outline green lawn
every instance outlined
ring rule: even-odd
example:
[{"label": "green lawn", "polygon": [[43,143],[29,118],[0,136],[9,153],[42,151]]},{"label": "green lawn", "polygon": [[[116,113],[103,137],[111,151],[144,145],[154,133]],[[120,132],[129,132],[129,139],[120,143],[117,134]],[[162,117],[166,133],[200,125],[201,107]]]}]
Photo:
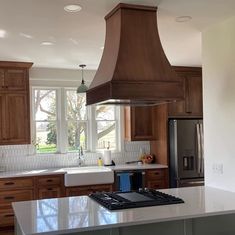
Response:
[{"label": "green lawn", "polygon": [[37,153],[55,153],[57,151],[56,146],[57,145],[39,145],[37,148]]}]

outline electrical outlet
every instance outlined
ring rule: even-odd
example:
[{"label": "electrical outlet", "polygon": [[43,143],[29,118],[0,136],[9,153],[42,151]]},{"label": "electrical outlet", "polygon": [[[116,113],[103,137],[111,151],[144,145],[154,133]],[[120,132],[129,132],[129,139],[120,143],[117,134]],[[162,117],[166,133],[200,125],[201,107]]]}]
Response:
[{"label": "electrical outlet", "polygon": [[213,173],[216,174],[222,175],[223,173],[223,164],[221,163],[214,163],[212,166]]}]

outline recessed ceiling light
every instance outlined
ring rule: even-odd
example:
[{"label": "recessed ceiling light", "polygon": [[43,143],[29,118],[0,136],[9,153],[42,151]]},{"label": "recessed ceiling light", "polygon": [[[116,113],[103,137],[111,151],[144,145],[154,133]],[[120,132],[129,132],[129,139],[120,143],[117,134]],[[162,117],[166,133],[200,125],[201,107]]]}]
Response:
[{"label": "recessed ceiling light", "polygon": [[67,12],[71,12],[72,13],[81,11],[82,7],[80,5],[74,4],[69,4],[71,5],[66,5],[64,8],[65,11]]},{"label": "recessed ceiling light", "polygon": [[49,41],[45,41],[40,44],[44,46],[49,46],[54,45],[54,43]]},{"label": "recessed ceiling light", "polygon": [[187,22],[191,20],[193,18],[190,16],[178,16],[180,17],[176,17],[175,21],[180,23],[185,22]]},{"label": "recessed ceiling light", "polygon": [[0,30],[0,38],[5,38],[7,34],[5,30],[1,29]]},{"label": "recessed ceiling light", "polygon": [[104,46],[101,46],[100,49],[103,50],[104,48]]}]

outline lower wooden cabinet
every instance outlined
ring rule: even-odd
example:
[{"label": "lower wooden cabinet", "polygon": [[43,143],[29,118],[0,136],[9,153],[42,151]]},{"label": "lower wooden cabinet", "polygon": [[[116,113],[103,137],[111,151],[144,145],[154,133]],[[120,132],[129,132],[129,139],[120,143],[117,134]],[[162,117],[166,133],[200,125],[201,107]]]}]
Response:
[{"label": "lower wooden cabinet", "polygon": [[49,187],[47,188],[39,188],[37,191],[37,199],[43,199],[54,198],[58,198],[62,196],[61,187]]},{"label": "lower wooden cabinet", "polygon": [[89,195],[90,193],[99,192],[106,191],[104,192],[112,191],[112,184],[106,184],[102,185],[95,185],[85,186],[69,187],[66,188],[66,196],[76,196]]},{"label": "lower wooden cabinet", "polygon": [[147,170],[146,173],[146,183],[145,183],[147,188],[158,189],[168,188],[168,169],[166,168],[167,169],[163,168],[165,169],[155,169]]},{"label": "lower wooden cabinet", "polygon": [[0,227],[4,227],[11,226],[14,224],[14,214],[13,209],[0,209]]},{"label": "lower wooden cabinet", "polygon": [[64,175],[48,175],[44,176],[36,177],[35,180],[36,190],[35,188],[36,194],[35,196],[37,200],[38,199],[56,198],[64,196]]},{"label": "lower wooden cabinet", "polygon": [[60,175],[55,175],[37,176],[33,177],[33,176],[26,177],[6,178],[0,179],[0,227],[13,226],[14,224],[14,215],[12,207],[12,202],[24,201],[38,199],[55,198],[64,196],[64,175],[62,174]]},{"label": "lower wooden cabinet", "polygon": [[0,207],[7,207],[11,208],[11,203],[14,202],[23,201],[32,200],[34,199],[33,194],[33,190],[26,190],[20,189],[22,190],[11,190],[0,192]]},{"label": "lower wooden cabinet", "polygon": [[14,215],[12,206],[12,202],[24,201],[29,200],[33,200],[34,198],[34,181],[33,177],[21,177],[19,178],[6,178],[0,179],[0,227],[13,226],[14,224]]}]

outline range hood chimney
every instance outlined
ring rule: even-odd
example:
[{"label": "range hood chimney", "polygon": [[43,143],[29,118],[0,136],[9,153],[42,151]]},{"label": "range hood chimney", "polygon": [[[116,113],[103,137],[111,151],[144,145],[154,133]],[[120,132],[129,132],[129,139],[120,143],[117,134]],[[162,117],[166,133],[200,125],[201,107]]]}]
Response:
[{"label": "range hood chimney", "polygon": [[110,104],[133,105],[137,106],[154,105],[167,102],[171,102],[184,99],[183,81],[178,77],[168,61],[161,45],[157,27],[157,19],[156,15],[157,7],[144,6],[140,5],[133,5],[120,3],[105,17],[106,23],[106,34],[104,50],[100,64],[95,76],[87,92],[87,106],[95,103],[106,104]]}]

